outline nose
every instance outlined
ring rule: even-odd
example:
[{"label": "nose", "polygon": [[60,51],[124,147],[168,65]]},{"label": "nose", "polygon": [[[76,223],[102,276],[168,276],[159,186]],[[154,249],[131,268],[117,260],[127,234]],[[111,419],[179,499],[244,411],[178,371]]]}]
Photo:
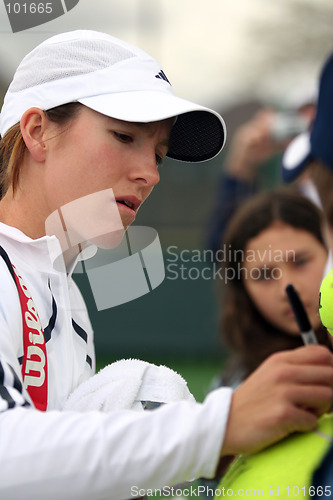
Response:
[{"label": "nose", "polygon": [[144,154],[135,165],[131,170],[130,176],[132,180],[143,185],[143,187],[148,187],[152,188],[160,181],[160,176],[156,159],[155,154]]},{"label": "nose", "polygon": [[284,268],[281,272],[279,282],[279,292],[284,298],[284,299],[288,300],[286,289],[287,285],[292,284],[297,290],[297,284],[293,278],[292,274],[290,273],[285,269]]}]

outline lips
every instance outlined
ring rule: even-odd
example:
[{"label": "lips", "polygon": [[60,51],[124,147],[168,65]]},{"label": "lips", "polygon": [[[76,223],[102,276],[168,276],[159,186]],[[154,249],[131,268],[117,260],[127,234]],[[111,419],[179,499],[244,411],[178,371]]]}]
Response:
[{"label": "lips", "polygon": [[118,196],[116,199],[117,204],[126,207],[131,210],[135,212],[137,211],[142,202],[137,198],[134,196],[127,196],[121,197],[123,196]]}]

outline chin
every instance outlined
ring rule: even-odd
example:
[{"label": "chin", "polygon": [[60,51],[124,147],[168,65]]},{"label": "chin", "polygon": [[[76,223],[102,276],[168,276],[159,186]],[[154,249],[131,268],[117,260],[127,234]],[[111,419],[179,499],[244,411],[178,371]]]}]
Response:
[{"label": "chin", "polygon": [[121,242],[123,238],[125,233],[126,227],[124,229],[118,230],[107,234],[101,235],[90,240],[90,242],[97,246],[98,248],[105,249],[105,250],[112,249],[118,246]]},{"label": "chin", "polygon": [[283,329],[287,335],[288,335],[292,337],[300,337],[300,332],[298,328],[299,327],[292,328],[294,327],[289,327],[291,328],[285,328]]},{"label": "chin", "polygon": [[296,337],[300,336],[300,332],[297,323],[296,325],[296,321],[289,321],[291,322],[286,322],[282,324],[278,325],[276,325],[277,328],[282,331],[287,335],[289,336]]}]

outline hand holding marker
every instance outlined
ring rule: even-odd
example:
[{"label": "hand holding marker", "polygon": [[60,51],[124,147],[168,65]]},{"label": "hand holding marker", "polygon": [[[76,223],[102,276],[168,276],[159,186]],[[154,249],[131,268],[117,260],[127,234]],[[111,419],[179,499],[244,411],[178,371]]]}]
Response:
[{"label": "hand holding marker", "polygon": [[306,312],[302,302],[297,292],[292,284],[288,284],[286,288],[286,292],[291,306],[295,316],[298,326],[300,330],[303,341],[305,345],[314,344],[318,344],[318,341],[316,337],[315,333],[312,328]]}]

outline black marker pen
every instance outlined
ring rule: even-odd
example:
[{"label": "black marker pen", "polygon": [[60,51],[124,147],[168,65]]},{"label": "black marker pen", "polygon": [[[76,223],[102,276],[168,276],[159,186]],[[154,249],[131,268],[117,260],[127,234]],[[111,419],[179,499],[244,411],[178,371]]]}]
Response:
[{"label": "black marker pen", "polygon": [[299,295],[295,289],[292,284],[288,284],[286,288],[286,292],[291,306],[295,316],[303,341],[305,345],[314,344],[318,344],[318,341],[314,331],[313,330],[304,307]]}]

